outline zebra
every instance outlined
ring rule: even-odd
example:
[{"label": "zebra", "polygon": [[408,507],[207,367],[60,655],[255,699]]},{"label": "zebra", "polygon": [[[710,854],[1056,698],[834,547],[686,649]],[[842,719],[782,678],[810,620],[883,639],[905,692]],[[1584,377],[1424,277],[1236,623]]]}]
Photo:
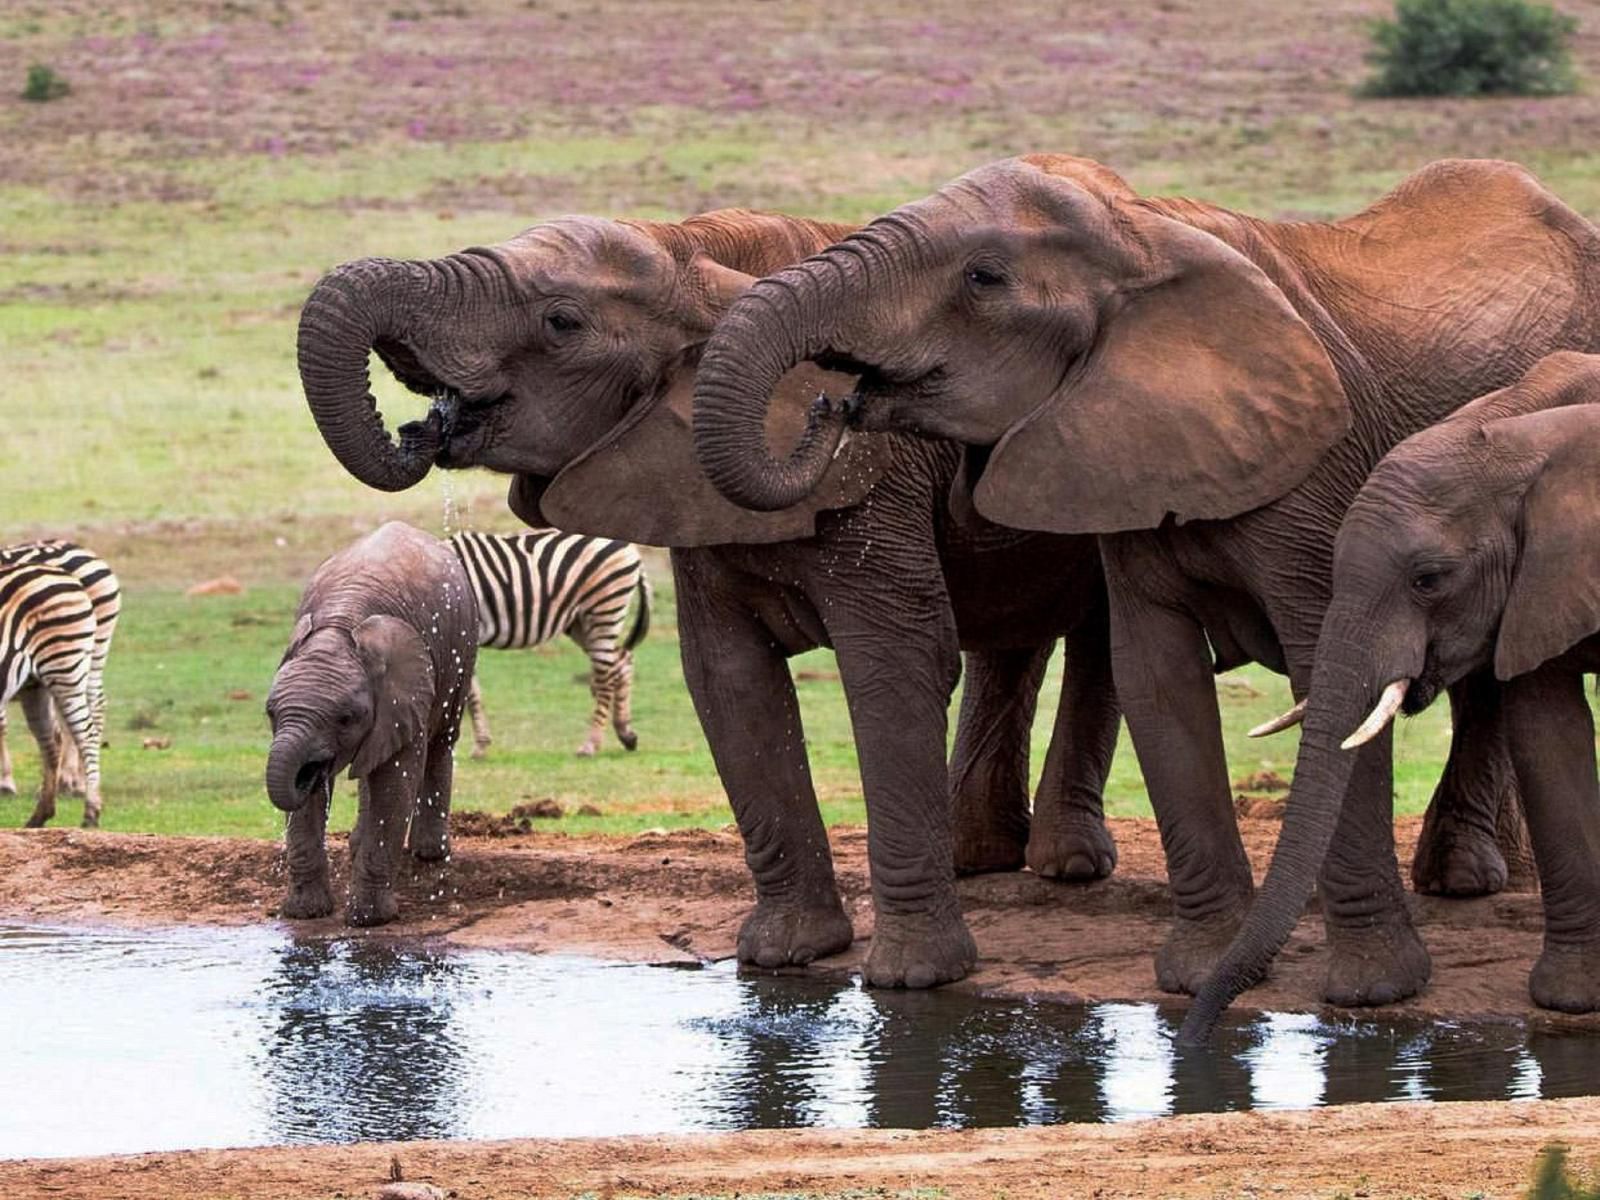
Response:
[{"label": "zebra", "polygon": [[[0,567],[21,563],[50,565],[73,576],[88,593],[94,609],[96,633],[89,688],[98,739],[104,745],[104,700],[103,674],[121,607],[119,580],[106,563],[90,551],[74,543],[56,538],[0,547]],[[59,776],[61,789],[80,796],[86,791],[82,765],[73,740],[58,733],[57,739],[61,749]],[[16,794],[11,760],[6,745],[7,726],[5,705],[0,703],[0,794]]]},{"label": "zebra", "polygon": [[[598,753],[608,716],[624,749],[636,750],[638,738],[631,724],[632,651],[648,633],[653,593],[637,548],[627,542],[565,533],[551,527],[509,535],[467,531],[445,539],[464,564],[478,603],[480,648],[531,648],[566,632],[586,652],[590,661],[590,687],[595,703],[588,731],[576,754],[584,757]],[[482,758],[491,739],[476,672],[471,681],[468,702],[474,734],[473,758]],[[635,590],[641,597],[634,626],[624,642],[622,635],[627,608]]]},{"label": "zebra", "polygon": [[38,801],[26,826],[39,827],[55,815],[59,778],[59,747],[51,702],[59,713],[83,765],[85,781],[84,827],[97,827],[102,807],[99,786],[99,733],[90,692],[98,629],[92,597],[73,575],[52,565],[17,561],[0,567],[0,706],[20,693],[27,722],[40,748],[43,776]]}]

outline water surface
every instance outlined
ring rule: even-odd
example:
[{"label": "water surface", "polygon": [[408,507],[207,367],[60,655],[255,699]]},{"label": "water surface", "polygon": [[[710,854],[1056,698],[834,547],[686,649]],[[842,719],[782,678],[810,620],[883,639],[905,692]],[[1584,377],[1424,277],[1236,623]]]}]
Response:
[{"label": "water surface", "polygon": [[1212,1048],[1178,1054],[1172,1042],[1182,1011],[1135,1003],[1074,1007],[1025,1001],[986,1001],[952,993],[888,993],[800,976],[741,975],[729,965],[684,969],[348,938],[298,940],[272,928],[121,931],[0,926],[0,1060],[7,1110],[0,1124],[0,1158],[292,1143],[683,1132],[802,1126],[928,1128],[1122,1120],[1179,1113],[1401,1099],[1506,1099],[1577,1095],[1600,1090],[1600,1038],[1532,1033],[1519,1026],[1367,1021],[1331,1024],[1308,1015],[1267,1014],[1226,1024]]}]

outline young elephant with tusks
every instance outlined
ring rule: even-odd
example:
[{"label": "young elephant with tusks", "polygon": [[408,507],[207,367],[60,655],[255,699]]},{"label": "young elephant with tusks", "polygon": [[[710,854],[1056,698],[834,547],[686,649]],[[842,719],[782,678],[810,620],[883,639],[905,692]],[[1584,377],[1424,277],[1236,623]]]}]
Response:
[{"label": "young elephant with tusks", "polygon": [[1600,356],[1558,352],[1540,361],[1517,384],[1475,400],[1447,420],[1403,441],[1376,466],[1345,516],[1335,547],[1332,596],[1323,625],[1305,711],[1306,726],[1328,730],[1327,738],[1302,743],[1283,831],[1266,882],[1238,938],[1190,1007],[1183,1038],[1203,1042],[1231,998],[1263,976],[1300,914],[1341,815],[1340,767],[1383,731],[1398,712],[1420,713],[1446,688],[1479,673],[1487,701],[1498,707],[1527,812],[1545,911],[1545,948],[1530,977],[1530,996],[1541,1007],[1576,1013],[1600,1009],[1600,784],[1596,777],[1594,724],[1582,688],[1582,674],[1600,669]]},{"label": "young elephant with tusks", "polygon": [[345,767],[360,783],[359,813],[351,838],[351,891],[345,919],[352,926],[383,925],[399,913],[392,883],[408,830],[411,854],[425,862],[446,858],[453,754],[475,661],[478,611],[461,563],[445,544],[409,526],[392,521],[326,560],[307,584],[287,651],[276,674],[265,708],[274,732],[265,778],[271,802],[289,814],[286,839],[291,888],[278,913],[287,918],[316,918],[333,912],[324,836],[333,779]]}]

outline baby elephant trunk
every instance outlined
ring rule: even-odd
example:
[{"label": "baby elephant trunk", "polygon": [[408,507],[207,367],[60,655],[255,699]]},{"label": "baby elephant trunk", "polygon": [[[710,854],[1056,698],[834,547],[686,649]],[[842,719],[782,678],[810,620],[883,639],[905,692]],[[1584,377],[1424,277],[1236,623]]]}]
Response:
[{"label": "baby elephant trunk", "polygon": [[332,750],[310,731],[298,726],[291,726],[280,730],[273,738],[266,770],[266,784],[270,799],[277,808],[286,812],[297,812],[314,796],[326,796],[330,787],[335,763]]}]

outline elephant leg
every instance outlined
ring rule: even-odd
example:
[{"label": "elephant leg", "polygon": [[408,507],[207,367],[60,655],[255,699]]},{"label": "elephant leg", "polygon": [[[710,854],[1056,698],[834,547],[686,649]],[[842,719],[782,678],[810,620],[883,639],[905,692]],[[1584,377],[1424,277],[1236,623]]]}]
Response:
[{"label": "elephant leg", "polygon": [[330,780],[328,794],[321,796],[313,796],[300,808],[288,813],[285,838],[285,848],[289,881],[288,892],[277,910],[280,917],[295,920],[326,917],[334,911],[335,903],[330,884],[325,833],[332,788]]},{"label": "elephant leg", "polygon": [[56,815],[61,745],[57,735],[57,728],[50,696],[44,688],[35,683],[24,687],[19,694],[27,725],[40,753],[42,777],[35,807],[25,824],[29,828],[40,828]]},{"label": "elephant leg", "polygon": [[476,759],[484,757],[492,740],[489,726],[484,708],[478,676],[475,671],[471,677],[467,699],[467,704],[473,730],[474,744],[470,756]]},{"label": "elephant leg", "polygon": [[1525,884],[1532,863],[1521,816],[1521,801],[1499,710],[1499,685],[1487,672],[1474,675],[1449,689],[1454,731],[1446,767],[1429,805],[1412,864],[1412,883],[1419,893],[1460,897],[1492,894],[1508,886],[1511,864],[1521,866]]},{"label": "elephant leg", "polygon": [[410,822],[408,837],[409,850],[413,857],[422,862],[439,862],[449,858],[448,820],[453,782],[453,763],[452,748],[454,737],[441,736],[429,742],[420,791]]},{"label": "elephant leg", "polygon": [[1530,995],[1540,1007],[1574,1013],[1600,1010],[1600,779],[1596,773],[1594,725],[1579,673],[1546,665],[1505,685],[1504,697],[1511,751],[1520,782],[1539,873],[1545,917],[1544,949],[1530,976]]},{"label": "elephant leg", "polygon": [[1171,934],[1156,955],[1156,978],[1162,991],[1192,993],[1201,985],[1233,937],[1253,897],[1253,879],[1234,816],[1209,645],[1203,627],[1185,613],[1153,604],[1131,594],[1118,573],[1108,571],[1113,659],[1118,694],[1158,824],[1166,859],[1175,918]]},{"label": "elephant leg", "polygon": [[769,968],[807,962],[848,949],[854,934],[838,891],[833,862],[806,758],[799,706],[786,658],[767,628],[733,592],[728,573],[708,553],[678,551],[672,555],[678,602],[681,659],[688,689],[739,828],[756,892],[756,905],[737,933],[738,960]]},{"label": "elephant leg", "polygon": [[[863,974],[869,986],[922,988],[963,978],[976,960],[976,946],[961,914],[956,889],[945,753],[948,704],[961,664],[953,622],[940,577],[920,587],[909,569],[895,579],[893,591],[862,586],[859,606],[836,593],[827,616],[854,730],[868,819],[869,854],[876,926]],[[896,598],[892,606],[881,603],[885,594]]]},{"label": "elephant leg", "polygon": [[0,703],[0,795],[15,795],[17,791],[14,780],[12,760],[6,742],[7,725],[4,703]]},{"label": "elephant leg", "polygon": [[1330,961],[1324,985],[1324,999],[1341,1006],[1381,1005],[1395,1002],[1420,992],[1431,974],[1431,959],[1414,926],[1406,904],[1393,838],[1392,726],[1358,751],[1331,845],[1320,874],[1319,882]]},{"label": "elephant leg", "polygon": [[1063,684],[1053,732],[1033,806],[1033,824],[1027,851],[1028,866],[1040,876],[1082,882],[1106,878],[1113,872],[1117,859],[1115,842],[1105,821],[1102,792],[1112,764],[1120,722],[1120,711],[1112,675],[1108,614],[1102,605],[1094,615],[1064,638]]},{"label": "elephant leg", "polygon": [[393,921],[398,915],[398,901],[394,891],[394,882],[424,768],[424,754],[421,746],[408,745],[392,760],[379,767],[361,781],[358,819],[351,835],[351,892],[345,919],[350,926],[369,927]]},{"label": "elephant leg", "polygon": [[1030,737],[1037,696],[1052,647],[1047,644],[1035,648],[969,652],[964,655],[965,673],[956,734],[949,767],[954,866],[959,875],[1018,869],[1024,864],[1030,826],[1028,798]]}]

